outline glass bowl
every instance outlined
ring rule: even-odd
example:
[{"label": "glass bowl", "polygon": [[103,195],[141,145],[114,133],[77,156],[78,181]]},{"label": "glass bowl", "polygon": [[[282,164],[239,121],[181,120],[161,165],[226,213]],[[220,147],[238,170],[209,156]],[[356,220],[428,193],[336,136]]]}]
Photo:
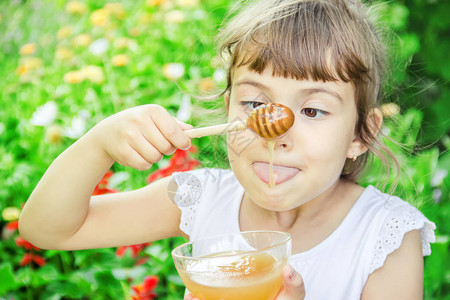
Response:
[{"label": "glass bowl", "polygon": [[179,246],[172,251],[172,255],[175,266],[182,280],[191,294],[201,300],[267,300],[274,299],[278,293],[283,283],[281,273],[288,260],[291,253],[291,237],[289,233],[278,231],[248,231],[238,233],[201,239],[189,242]]}]

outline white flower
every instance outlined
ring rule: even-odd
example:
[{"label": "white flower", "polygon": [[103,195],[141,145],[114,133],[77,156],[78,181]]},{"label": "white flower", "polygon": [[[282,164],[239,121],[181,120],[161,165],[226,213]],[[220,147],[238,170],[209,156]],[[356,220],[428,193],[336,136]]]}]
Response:
[{"label": "white flower", "polygon": [[438,169],[432,178],[431,180],[431,184],[434,188],[435,187],[441,184],[442,182],[446,177],[448,174],[448,172],[449,171],[440,169],[439,171]]},{"label": "white flower", "polygon": [[177,5],[178,5],[182,7],[194,7],[198,6],[200,1],[198,0],[178,0],[176,1]]},{"label": "white flower", "polygon": [[176,118],[184,122],[188,120],[189,120],[190,116],[191,116],[192,106],[190,99],[190,96],[185,94],[186,95],[183,95],[181,103],[178,112],[177,110]]},{"label": "white flower", "polygon": [[168,63],[163,66],[163,74],[167,79],[172,80],[176,80],[180,78],[184,75],[185,69],[183,64],[177,63]]},{"label": "white flower", "polygon": [[182,11],[178,10],[172,10],[165,15],[165,18],[168,23],[174,24],[178,24],[184,22],[186,18],[184,13]]},{"label": "white flower", "polygon": [[224,82],[226,79],[227,75],[225,70],[221,68],[217,69],[216,69],[213,75],[213,79],[217,82]]},{"label": "white flower", "polygon": [[99,56],[103,54],[108,50],[109,46],[109,42],[106,38],[102,38],[96,40],[91,43],[88,49],[93,54]]},{"label": "white flower", "polygon": [[390,118],[399,114],[400,112],[400,107],[395,103],[389,103],[381,105],[381,110],[384,117],[389,118]]},{"label": "white flower", "polygon": [[57,113],[58,110],[57,105],[54,101],[48,101],[48,102],[41,106],[37,108],[35,112],[34,112],[30,121],[31,124],[37,126],[46,126],[50,124],[55,120]]},{"label": "white flower", "polygon": [[74,139],[76,139],[82,136],[86,131],[86,122],[89,117],[89,112],[84,110],[83,110],[78,113],[78,115],[73,118],[69,127],[65,128],[64,132],[64,136]]},{"label": "white flower", "polygon": [[102,84],[105,80],[105,76],[104,75],[103,70],[101,67],[94,65],[90,65],[83,67],[83,69],[81,71],[87,79],[94,83],[98,84]]}]

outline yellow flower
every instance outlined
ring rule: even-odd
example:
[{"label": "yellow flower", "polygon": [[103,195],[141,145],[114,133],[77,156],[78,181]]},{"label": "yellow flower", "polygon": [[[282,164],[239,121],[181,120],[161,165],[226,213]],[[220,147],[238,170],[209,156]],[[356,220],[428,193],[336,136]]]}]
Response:
[{"label": "yellow flower", "polygon": [[16,74],[20,76],[23,76],[29,73],[30,70],[25,66],[23,65],[19,65],[15,71]]},{"label": "yellow flower", "polygon": [[129,43],[129,39],[125,37],[118,37],[114,42],[113,44],[114,48],[119,49],[124,49],[128,47]]},{"label": "yellow flower", "polygon": [[131,34],[129,35],[135,37],[139,35],[140,35],[141,31],[139,28],[135,27],[132,28],[128,30],[130,31],[127,33]]},{"label": "yellow flower", "polygon": [[58,47],[55,52],[55,58],[59,61],[65,61],[71,59],[74,55],[74,54],[69,48],[63,47]]},{"label": "yellow flower", "polygon": [[103,8],[102,9],[98,9],[92,12],[90,16],[90,20],[93,25],[103,27],[101,26],[105,26],[108,22],[109,15],[109,11]]},{"label": "yellow flower", "polygon": [[80,71],[70,71],[64,75],[63,79],[66,83],[73,84],[79,83],[85,80],[85,76],[84,72]]},{"label": "yellow flower", "polygon": [[43,65],[43,61],[41,58],[33,57],[27,57],[22,60],[24,65],[28,66],[31,70],[35,70],[41,68]]},{"label": "yellow flower", "polygon": [[90,65],[83,68],[82,71],[86,79],[96,84],[100,84],[104,83],[105,79],[104,72],[103,74],[103,70],[101,67],[93,65]]},{"label": "yellow flower", "polygon": [[138,46],[137,42],[133,39],[132,39],[125,37],[118,37],[118,38],[114,40],[113,47],[116,49],[122,50],[125,49],[135,50],[139,47]]},{"label": "yellow flower", "polygon": [[50,143],[54,144],[58,144],[62,141],[63,135],[63,130],[60,126],[56,125],[53,125],[46,127],[45,136],[45,140]]},{"label": "yellow flower", "polygon": [[177,0],[176,2],[178,6],[185,7],[194,7],[198,6],[200,1],[198,0]]},{"label": "yellow flower", "polygon": [[57,33],[57,38],[61,40],[71,35],[72,33],[72,27],[70,26],[64,26],[59,29]]},{"label": "yellow flower", "polygon": [[129,63],[129,59],[127,55],[125,54],[119,54],[121,55],[117,55],[112,58],[112,63],[114,66],[121,67],[127,65]]},{"label": "yellow flower", "polygon": [[83,2],[77,1],[72,1],[68,3],[67,3],[65,7],[66,11],[71,14],[77,14],[82,15],[87,12],[87,7]]},{"label": "yellow flower", "polygon": [[152,15],[150,13],[146,12],[144,13],[143,13],[139,16],[138,21],[139,24],[150,24],[152,21]]},{"label": "yellow flower", "polygon": [[167,1],[165,0],[147,0],[146,3],[147,6],[157,6]]},{"label": "yellow flower", "polygon": [[103,8],[118,19],[124,19],[126,15],[126,12],[124,8],[122,3],[116,3],[107,3]]},{"label": "yellow flower", "polygon": [[19,53],[22,55],[31,55],[35,53],[37,49],[37,47],[35,43],[29,43],[24,45],[20,48]]},{"label": "yellow flower", "polygon": [[73,44],[76,46],[86,47],[89,46],[92,41],[92,39],[90,35],[88,34],[81,34],[76,36],[75,36],[73,40]]},{"label": "yellow flower", "polygon": [[178,63],[168,63],[163,66],[163,74],[167,79],[175,81],[176,80],[181,78],[184,74],[185,69],[183,64]]},{"label": "yellow flower", "polygon": [[35,57],[26,57],[28,58],[21,59],[18,67],[16,70],[16,74],[20,76],[28,75],[31,71],[36,70],[42,67],[43,63],[42,59]]},{"label": "yellow flower", "polygon": [[19,218],[20,213],[20,209],[19,209],[15,207],[5,207],[2,212],[2,216],[3,220],[8,222],[18,220]]},{"label": "yellow flower", "polygon": [[165,18],[168,23],[177,24],[181,23],[185,21],[185,15],[182,11],[178,10],[172,10],[165,15]]},{"label": "yellow flower", "polygon": [[205,78],[199,81],[198,87],[200,92],[206,94],[206,93],[210,93],[216,90],[216,85],[212,79],[210,78]]},{"label": "yellow flower", "polygon": [[384,117],[389,118],[398,115],[400,112],[400,108],[397,104],[393,103],[389,103],[381,105],[381,110]]}]

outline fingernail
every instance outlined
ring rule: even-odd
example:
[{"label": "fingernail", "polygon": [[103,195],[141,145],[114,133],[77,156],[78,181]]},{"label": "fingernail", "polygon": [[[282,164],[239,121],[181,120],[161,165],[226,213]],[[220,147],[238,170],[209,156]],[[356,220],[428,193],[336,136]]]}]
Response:
[{"label": "fingernail", "polygon": [[292,280],[295,278],[296,274],[296,273],[292,266],[290,266],[290,268],[289,279]]}]

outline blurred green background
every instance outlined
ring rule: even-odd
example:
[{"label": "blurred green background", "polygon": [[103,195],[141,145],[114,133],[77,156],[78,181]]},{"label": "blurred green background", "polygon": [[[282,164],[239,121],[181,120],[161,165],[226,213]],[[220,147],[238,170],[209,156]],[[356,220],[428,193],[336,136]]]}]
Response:
[{"label": "blurred green background", "polygon": [[[155,291],[160,299],[182,299],[184,288],[174,268],[170,255],[170,250],[184,239],[174,239],[126,248],[66,252],[35,249],[17,236],[16,221],[21,207],[48,166],[58,155],[88,129],[107,116],[129,107],[147,103],[163,104],[173,115],[197,124],[196,111],[190,108],[194,100],[182,93],[180,89],[199,94],[208,94],[223,88],[225,83],[224,65],[216,55],[214,39],[218,27],[232,3],[224,0],[160,0],[108,2],[100,0],[71,1],[55,0],[14,1],[0,1],[0,212],[0,299],[130,299],[133,295],[137,299],[153,299]],[[392,70],[383,111],[386,118],[385,133],[403,146],[390,142],[389,146],[398,156],[403,168],[395,193],[419,207],[424,214],[437,225],[437,241],[432,246],[432,255],[425,259],[425,299],[450,299],[450,192],[450,156],[449,152],[450,102],[450,63],[448,57],[450,50],[450,3],[437,0],[378,1],[383,23],[391,29],[392,47]],[[113,174],[98,188],[102,191],[135,189],[146,184],[146,178],[157,169],[173,166],[174,158],[166,158],[148,172],[142,172],[114,165]],[[223,155],[223,143],[211,150],[211,144],[218,141],[206,138],[194,141],[199,152],[191,154],[205,166],[224,166],[216,160]],[[362,184],[380,185],[385,180],[376,160],[371,172],[361,180]],[[395,178],[388,178],[387,190]]]}]

